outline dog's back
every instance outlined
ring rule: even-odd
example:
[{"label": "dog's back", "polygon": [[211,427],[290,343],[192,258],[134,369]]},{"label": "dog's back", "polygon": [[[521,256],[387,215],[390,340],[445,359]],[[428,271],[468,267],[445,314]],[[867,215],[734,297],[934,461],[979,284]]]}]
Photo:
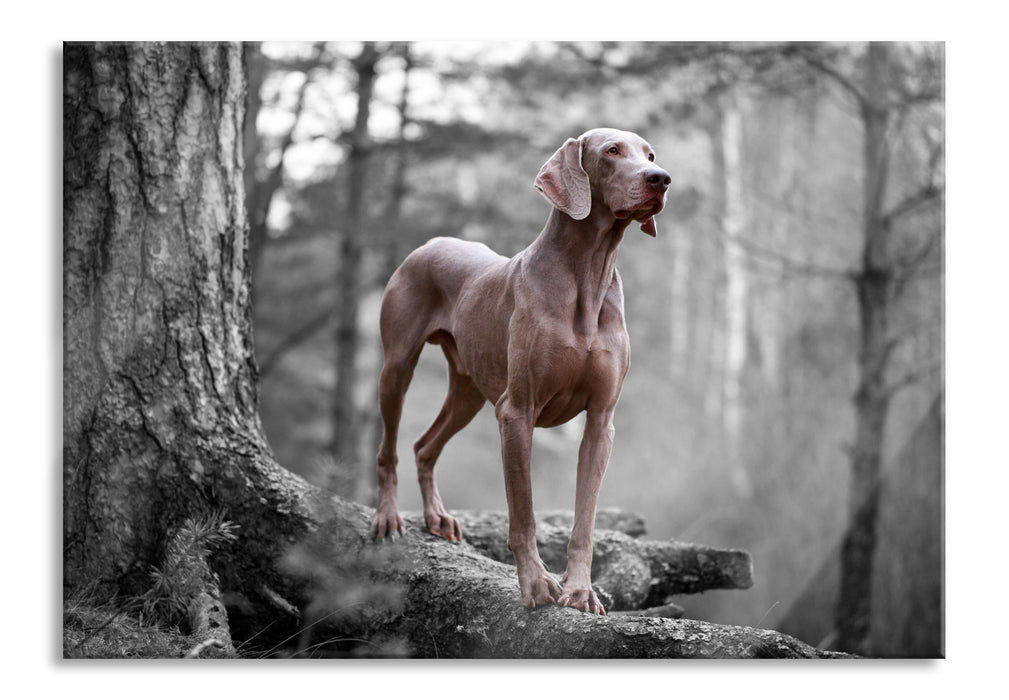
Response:
[{"label": "dog's back", "polygon": [[449,332],[452,324],[451,311],[455,308],[466,284],[485,273],[492,273],[507,264],[508,259],[494,252],[484,244],[455,238],[438,237],[430,240],[407,257],[391,278],[383,298],[380,324],[384,342],[388,343],[392,335],[400,335],[404,332],[403,323],[405,318],[423,318],[426,322],[423,329],[413,329],[423,335],[421,342],[440,330]]}]

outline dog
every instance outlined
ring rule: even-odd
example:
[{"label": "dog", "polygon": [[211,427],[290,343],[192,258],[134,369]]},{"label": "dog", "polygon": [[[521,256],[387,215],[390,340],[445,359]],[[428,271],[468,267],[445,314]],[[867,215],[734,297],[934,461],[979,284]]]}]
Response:
[{"label": "dog", "polygon": [[[543,230],[530,246],[509,260],[479,243],[444,237],[432,239],[409,255],[390,279],[382,299],[380,326],[385,358],[378,388],[384,430],[377,458],[379,497],[372,530],[377,539],[405,529],[397,505],[396,442],[405,394],[424,343],[440,344],[448,363],[449,389],[441,412],[414,447],[426,523],[430,532],[456,542],[463,538],[459,522],[445,510],[434,479],[434,464],[447,441],[473,418],[487,400],[493,404],[500,431],[509,519],[508,545],[516,559],[522,604],[528,608],[554,603],[597,614],[606,614],[591,586],[592,541],[597,496],[614,440],[613,415],[629,365],[630,349],[624,318],[622,283],[616,269],[617,252],[626,228],[635,221],[646,235],[656,236],[655,216],[663,209],[671,175],[656,165],[652,147],[635,133],[602,127],[568,139],[540,169],[534,184],[553,207]],[[530,471],[532,429],[561,425],[584,411],[586,420],[578,458],[573,529],[569,540],[567,568],[559,583],[548,573],[537,551]]]}]

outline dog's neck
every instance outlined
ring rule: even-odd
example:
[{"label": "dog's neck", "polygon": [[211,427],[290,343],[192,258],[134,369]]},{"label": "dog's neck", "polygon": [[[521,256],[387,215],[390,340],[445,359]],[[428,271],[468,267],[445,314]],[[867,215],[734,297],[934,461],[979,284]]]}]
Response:
[{"label": "dog's neck", "polygon": [[[587,218],[577,221],[558,209],[553,209],[543,230],[527,250],[527,264],[533,274],[542,269],[544,276],[541,280],[546,284],[574,285],[576,294],[575,320],[583,332],[591,334],[595,332],[606,293],[614,281],[618,248],[630,220],[617,220],[606,208],[593,206]],[[558,275],[559,270],[567,270],[571,276]]]}]

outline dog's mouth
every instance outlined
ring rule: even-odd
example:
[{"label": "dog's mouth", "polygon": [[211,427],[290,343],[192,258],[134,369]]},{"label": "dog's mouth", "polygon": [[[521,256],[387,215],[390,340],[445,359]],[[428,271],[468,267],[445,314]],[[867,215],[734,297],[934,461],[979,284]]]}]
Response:
[{"label": "dog's mouth", "polygon": [[654,216],[660,213],[664,207],[665,201],[664,195],[660,195],[652,198],[633,208],[629,209],[618,210],[613,214],[619,219],[631,219],[641,223],[641,230],[652,237],[656,237],[656,228],[654,220]]}]

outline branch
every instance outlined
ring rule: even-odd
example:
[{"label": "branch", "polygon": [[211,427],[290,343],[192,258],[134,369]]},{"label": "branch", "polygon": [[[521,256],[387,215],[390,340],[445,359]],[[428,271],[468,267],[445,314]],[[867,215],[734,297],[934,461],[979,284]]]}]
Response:
[{"label": "branch", "polygon": [[259,364],[259,375],[260,379],[269,374],[284,355],[298,345],[308,340],[324,327],[335,316],[335,308],[330,307],[311,319],[298,329],[280,341]]},{"label": "branch", "polygon": [[884,389],[884,395],[892,395],[906,387],[917,383],[931,375],[941,371],[943,366],[942,360],[938,359],[916,369],[908,371],[900,378],[886,385]]},{"label": "branch", "polygon": [[890,227],[896,221],[923,206],[939,199],[944,195],[944,190],[930,182],[910,194],[898,203],[888,212],[883,215],[882,220],[884,226]]},{"label": "branch", "polygon": [[[315,45],[314,54],[302,68],[305,78],[298,91],[293,112],[294,119],[291,127],[281,141],[279,148],[279,157],[275,166],[268,171],[264,179],[254,182],[248,204],[250,224],[250,254],[253,266],[257,264],[266,241],[267,224],[274,195],[283,183],[283,171],[286,153],[294,142],[294,135],[301,117],[308,88],[312,82],[311,68],[318,67],[325,50],[325,42],[320,42]],[[250,162],[246,167],[253,167]]]},{"label": "branch", "polygon": [[[597,508],[594,527],[598,530],[613,530],[635,538],[646,534],[645,519],[638,514],[613,507]],[[551,525],[569,529],[573,526],[574,516],[573,511],[559,510],[545,510],[537,513],[538,520]]]},{"label": "branch", "polygon": [[835,268],[814,263],[807,263],[795,260],[777,250],[763,246],[745,238],[726,233],[716,228],[716,235],[722,239],[725,244],[735,245],[750,255],[753,260],[775,263],[782,274],[787,273],[813,277],[849,280],[854,276],[854,271]]},{"label": "branch", "polygon": [[[902,261],[896,263],[894,269],[894,278],[898,295],[902,292],[905,286],[915,275],[924,271],[922,265],[930,256],[940,238],[940,229],[936,228],[927,238],[919,249]],[[941,263],[939,268],[941,272]]]},{"label": "branch", "polygon": [[207,649],[212,647],[222,649],[226,649],[225,645],[221,640],[211,637],[197,644],[186,654],[184,658],[189,659],[197,658]]},{"label": "branch", "polygon": [[807,44],[792,44],[789,48],[789,52],[796,54],[808,65],[833,80],[849,94],[854,98],[860,109],[864,109],[869,105],[868,98],[852,80],[833,66],[824,61],[822,57],[809,49]]}]

